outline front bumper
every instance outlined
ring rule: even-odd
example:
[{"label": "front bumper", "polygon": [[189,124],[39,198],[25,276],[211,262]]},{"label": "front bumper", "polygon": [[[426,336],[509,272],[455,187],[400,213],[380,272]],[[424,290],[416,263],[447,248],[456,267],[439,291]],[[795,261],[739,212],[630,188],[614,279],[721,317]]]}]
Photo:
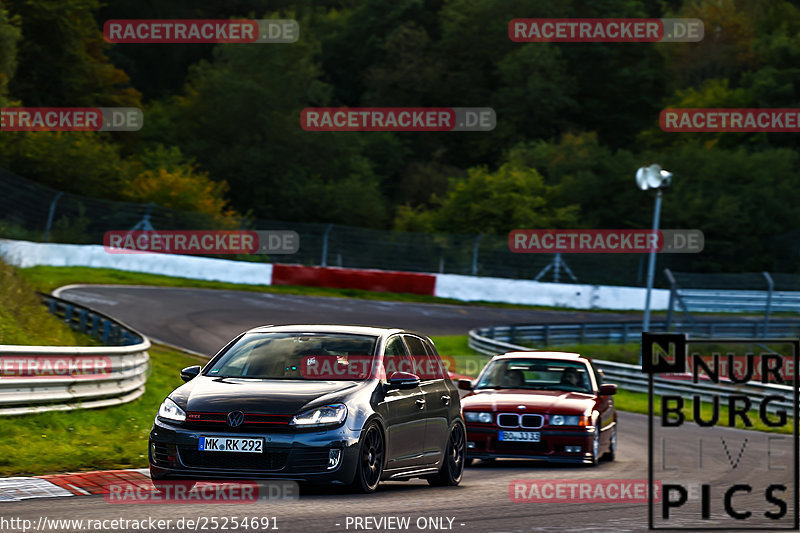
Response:
[{"label": "front bumper", "polygon": [[[354,479],[358,458],[358,443],[360,431],[350,429],[345,426],[317,431],[285,431],[265,432],[225,431],[187,428],[156,420],[151,431],[148,448],[151,475],[153,479],[230,480],[285,479],[311,483],[327,483],[350,484]],[[200,436],[264,438],[264,451],[260,454],[227,452],[198,452]],[[341,449],[341,457],[335,468],[328,468],[329,454],[330,449]]]},{"label": "front bumper", "polygon": [[[540,442],[508,442],[500,441],[498,435],[501,428],[477,427],[467,424],[467,446],[466,455],[467,459],[516,458],[542,460],[550,462],[567,463],[591,463],[593,437],[595,428],[591,426],[584,428],[529,430],[540,432]],[[580,446],[581,452],[569,452],[565,449],[569,447]]]}]

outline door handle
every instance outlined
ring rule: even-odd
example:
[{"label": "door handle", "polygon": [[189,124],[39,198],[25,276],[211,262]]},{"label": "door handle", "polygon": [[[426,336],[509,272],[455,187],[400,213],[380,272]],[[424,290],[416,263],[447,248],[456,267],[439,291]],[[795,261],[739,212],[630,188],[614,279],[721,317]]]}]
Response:
[{"label": "door handle", "polygon": [[414,402],[420,407],[418,408],[423,409],[426,403],[426,400],[422,399],[418,399]]},{"label": "door handle", "polygon": [[446,405],[449,405],[450,403],[450,396],[448,395],[442,395],[441,398],[442,402]]}]

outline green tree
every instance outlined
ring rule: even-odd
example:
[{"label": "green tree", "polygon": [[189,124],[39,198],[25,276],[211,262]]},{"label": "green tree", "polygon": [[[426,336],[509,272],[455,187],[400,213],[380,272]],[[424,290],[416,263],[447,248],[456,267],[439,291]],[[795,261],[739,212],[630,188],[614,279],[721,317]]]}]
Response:
[{"label": "green tree", "polygon": [[576,227],[578,210],[576,205],[554,206],[552,200],[557,194],[556,188],[546,185],[542,176],[533,168],[509,162],[502,165],[493,173],[485,167],[469,168],[466,178],[453,180],[450,189],[438,208],[426,212],[416,211],[408,207],[399,210],[395,223],[397,229],[405,231],[440,231],[452,233],[483,233],[502,234],[516,228],[555,228]]},{"label": "green tree", "polygon": [[18,46],[18,68],[10,86],[11,94],[28,106],[127,106],[140,107],[140,95],[129,83],[128,75],[110,63],[105,53],[108,46],[94,17],[94,13],[99,7],[99,0],[7,0],[8,11],[20,20],[23,37]]}]

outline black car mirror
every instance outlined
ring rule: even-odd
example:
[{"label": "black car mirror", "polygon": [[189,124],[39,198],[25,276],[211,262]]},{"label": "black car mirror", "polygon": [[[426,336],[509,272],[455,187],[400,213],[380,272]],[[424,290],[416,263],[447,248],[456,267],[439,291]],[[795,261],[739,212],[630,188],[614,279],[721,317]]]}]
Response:
[{"label": "black car mirror", "polygon": [[388,383],[389,388],[394,389],[412,389],[420,385],[420,379],[417,375],[410,373],[397,371],[391,374]]},{"label": "black car mirror", "polygon": [[600,390],[600,395],[603,396],[615,395],[617,392],[617,385],[613,384],[602,384]]},{"label": "black car mirror", "polygon": [[191,380],[196,377],[200,373],[201,367],[200,365],[195,365],[189,367],[183,368],[180,373],[180,376],[183,381],[187,382]]},{"label": "black car mirror", "polygon": [[472,391],[473,387],[472,380],[466,379],[459,379],[457,383],[457,385],[458,389],[468,391]]}]

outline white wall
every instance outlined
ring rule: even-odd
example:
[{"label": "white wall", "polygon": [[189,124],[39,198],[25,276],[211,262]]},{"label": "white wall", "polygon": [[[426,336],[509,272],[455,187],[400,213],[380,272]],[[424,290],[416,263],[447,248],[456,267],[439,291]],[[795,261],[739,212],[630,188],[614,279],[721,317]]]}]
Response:
[{"label": "white wall", "polygon": [[[488,301],[582,309],[639,310],[644,308],[646,289],[637,287],[625,287],[552,283],[523,280],[467,276],[451,274],[436,274],[435,296],[450,298],[466,301]],[[651,298],[651,310],[667,310],[670,291],[665,289],[654,289]]]},{"label": "white wall", "polygon": [[23,241],[0,240],[0,256],[5,261],[15,266],[24,268],[41,265],[52,266],[75,266],[116,269],[124,271],[139,272],[194,279],[258,285],[270,285],[272,276],[272,264],[257,263],[181,255],[146,253],[136,253],[114,254],[106,252],[102,245],[79,245],[36,243]]}]

